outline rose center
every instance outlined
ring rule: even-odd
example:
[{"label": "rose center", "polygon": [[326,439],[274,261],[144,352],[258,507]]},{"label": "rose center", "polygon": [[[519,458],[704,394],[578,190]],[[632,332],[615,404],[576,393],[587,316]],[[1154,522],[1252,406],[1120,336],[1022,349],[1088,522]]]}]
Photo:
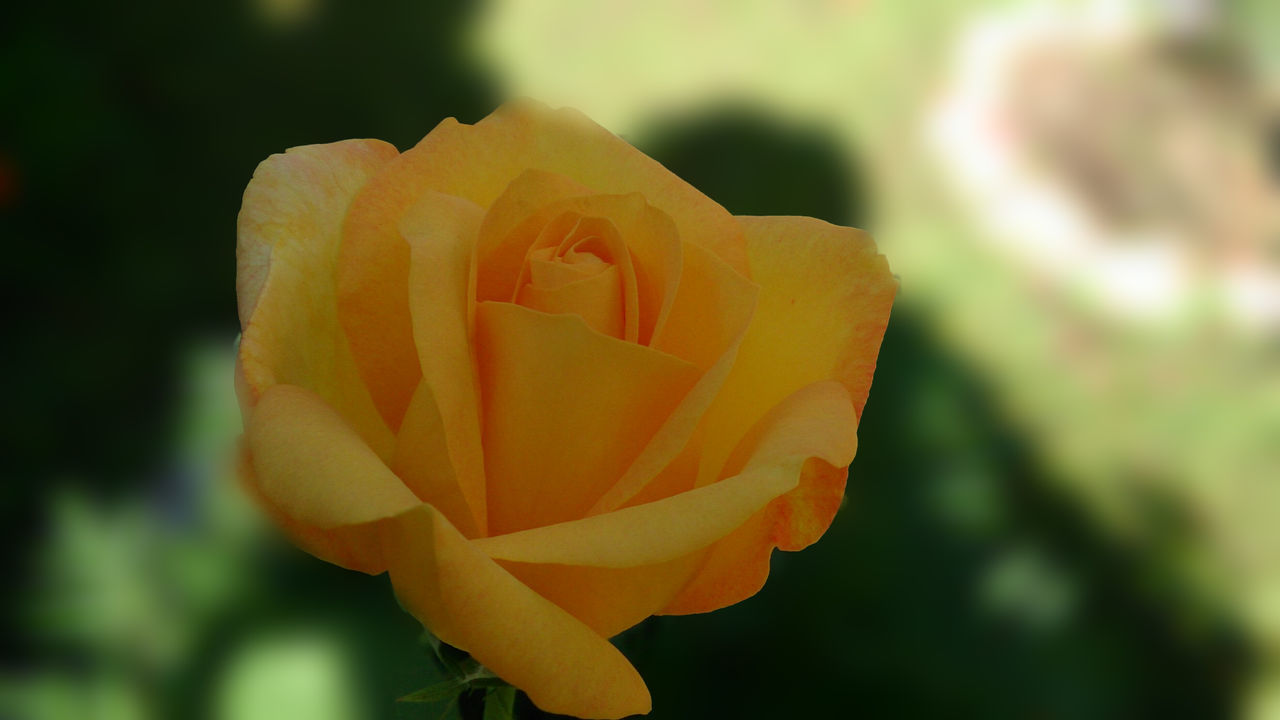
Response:
[{"label": "rose center", "polygon": [[609,336],[634,340],[634,301],[628,301],[634,294],[635,280],[628,250],[614,225],[607,219],[566,213],[547,224],[527,252],[513,301],[529,308],[550,313],[579,315],[594,329]]}]

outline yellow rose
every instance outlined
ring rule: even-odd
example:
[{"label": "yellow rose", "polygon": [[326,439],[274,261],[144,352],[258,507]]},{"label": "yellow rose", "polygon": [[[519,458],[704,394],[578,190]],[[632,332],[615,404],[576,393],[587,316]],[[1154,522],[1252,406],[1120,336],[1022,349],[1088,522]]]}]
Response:
[{"label": "yellow rose", "polygon": [[820,537],[837,511],[856,444],[856,429],[897,285],[866,234],[805,217],[735,217],[654,161],[579,114],[517,101],[470,127],[447,119],[404,154],[382,141],[356,140],[295,148],[262,162],[245,192],[238,228],[237,289],[242,329],[237,376],[246,420],[242,475],[247,486],[300,546],[326,561],[372,574],[388,571],[401,603],[442,640],[465,650],[547,711],[604,719],[650,710],[645,682],[607,639],[651,615],[710,611],[746,599],[764,585],[771,549],[799,550]]}]

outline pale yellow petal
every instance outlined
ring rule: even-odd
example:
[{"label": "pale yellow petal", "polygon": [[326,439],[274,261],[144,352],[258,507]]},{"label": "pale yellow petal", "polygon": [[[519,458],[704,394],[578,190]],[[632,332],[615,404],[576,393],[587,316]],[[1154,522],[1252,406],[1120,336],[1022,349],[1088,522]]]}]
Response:
[{"label": "pale yellow petal", "polygon": [[247,325],[266,280],[272,249],[281,242],[309,242],[327,244],[329,250],[335,251],[343,219],[352,198],[379,168],[399,153],[393,146],[379,140],[349,140],[325,145],[300,146],[270,157],[259,165],[246,189],[238,221],[237,254],[237,300],[242,329]]},{"label": "pale yellow petal", "polygon": [[372,522],[401,512],[422,503],[363,441],[338,413],[313,392],[292,385],[274,385],[263,393],[249,419],[245,437],[259,487],[267,499],[296,522],[320,529]]},{"label": "pale yellow petal", "polygon": [[310,526],[296,521],[269,500],[263,493],[249,453],[242,443],[237,469],[242,487],[273,520],[286,536],[297,546],[320,559],[344,568],[374,575],[385,572],[386,566],[382,556],[379,530],[376,523],[322,528]]},{"label": "pale yellow petal", "polygon": [[331,404],[382,457],[389,457],[394,439],[377,413],[355,367],[337,317],[334,277],[343,219],[354,196],[378,170],[395,157],[395,149],[383,142],[361,140],[292,149],[263,161],[247,187],[238,223],[237,279],[240,310],[244,328],[238,357],[250,405],[269,387],[282,383],[306,387]]}]

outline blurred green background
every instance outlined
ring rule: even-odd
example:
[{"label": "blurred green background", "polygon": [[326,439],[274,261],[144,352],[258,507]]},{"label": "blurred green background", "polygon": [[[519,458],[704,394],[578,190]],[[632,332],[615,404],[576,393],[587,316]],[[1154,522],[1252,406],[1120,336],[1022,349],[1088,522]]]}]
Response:
[{"label": "blurred green background", "polygon": [[416,622],[398,609],[386,579],[340,571],[284,544],[240,494],[228,469],[239,420],[232,388],[235,218],[244,187],[260,159],[294,145],[371,136],[408,148],[445,116],[473,123],[513,93],[581,107],[737,214],[804,214],[871,229],[901,280],[842,509],[824,540],[801,554],[775,554],[770,582],[758,596],[712,615],[654,618],[617,639],[652,688],[655,718],[918,717],[1033,718],[1280,717],[1280,362],[1277,81],[1280,14],[1269,2],[944,3],[818,0],[799,2],[464,2],[244,0],[224,3],[17,3],[0,10],[0,234],[8,250],[1,287],[11,311],[4,353],[6,481],[0,487],[4,577],[0,717],[26,719],[438,718],[457,710],[393,701],[438,676]]}]

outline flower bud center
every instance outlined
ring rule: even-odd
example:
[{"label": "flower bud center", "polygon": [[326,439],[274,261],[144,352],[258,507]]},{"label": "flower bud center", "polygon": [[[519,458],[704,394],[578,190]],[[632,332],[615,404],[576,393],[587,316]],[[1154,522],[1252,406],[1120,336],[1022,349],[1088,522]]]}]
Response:
[{"label": "flower bud center", "polygon": [[565,213],[548,223],[528,250],[513,301],[529,308],[555,314],[574,314],[583,318],[590,327],[606,335],[632,340],[630,328],[636,321],[628,319],[628,294],[634,294],[635,281],[629,253],[616,228],[608,219]]}]

